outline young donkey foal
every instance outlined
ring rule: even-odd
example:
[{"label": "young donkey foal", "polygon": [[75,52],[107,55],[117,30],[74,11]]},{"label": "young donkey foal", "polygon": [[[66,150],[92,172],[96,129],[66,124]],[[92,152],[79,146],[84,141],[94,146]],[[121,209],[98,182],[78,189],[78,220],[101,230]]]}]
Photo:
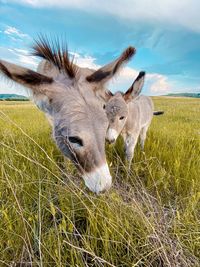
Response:
[{"label": "young donkey foal", "polygon": [[158,115],[162,114],[162,112],[153,112],[153,103],[150,97],[139,95],[142,89],[144,82],[145,72],[140,72],[138,76],[132,85],[125,94],[118,92],[114,95],[110,94],[110,98],[105,106],[106,112],[109,122],[109,126],[107,131],[106,138],[110,143],[114,143],[121,132],[125,145],[125,152],[127,160],[131,162],[133,157],[135,145],[136,145],[139,135],[142,149],[144,148],[144,145],[148,128],[152,120],[153,114]]},{"label": "young donkey foal", "polygon": [[51,45],[48,40],[41,37],[36,43],[34,47],[34,55],[38,56],[43,59],[38,68],[38,72],[0,60],[0,72],[7,78],[27,87],[32,91],[34,100],[43,112],[50,118],[53,129],[53,135],[54,139],[62,153],[71,160],[80,171],[87,187],[92,191],[98,193],[110,188],[112,180],[106,160],[105,151],[105,137],[108,126],[108,120],[104,110],[102,102],[96,97],[103,98],[106,91],[104,85],[118,70],[122,64],[130,59],[135,52],[134,48],[130,47],[124,51],[118,59],[96,71],[76,66],[69,58],[67,49],[56,41],[56,45]]}]

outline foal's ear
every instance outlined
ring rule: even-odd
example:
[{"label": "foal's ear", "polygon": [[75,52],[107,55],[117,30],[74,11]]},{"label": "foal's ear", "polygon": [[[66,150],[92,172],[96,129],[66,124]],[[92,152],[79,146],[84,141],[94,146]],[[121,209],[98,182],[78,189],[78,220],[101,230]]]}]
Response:
[{"label": "foal's ear", "polygon": [[102,90],[101,86],[99,90],[96,90],[95,95],[97,97],[105,103],[107,103],[113,95],[113,93],[105,88],[104,89],[104,86]]},{"label": "foal's ear", "polygon": [[11,80],[16,82],[21,85],[27,87],[32,90],[33,93],[39,93],[47,95],[50,90],[50,86],[54,81],[53,79],[47,76],[38,73],[29,69],[1,60],[0,61],[0,74],[2,73],[5,77]]},{"label": "foal's ear", "polygon": [[114,96],[114,95],[110,90],[106,90],[104,96],[105,103],[106,101],[107,103],[110,99],[110,98]]},{"label": "foal's ear", "polygon": [[141,71],[131,86],[126,92],[123,96],[123,97],[125,100],[127,102],[134,98],[135,98],[140,94],[144,84],[145,74],[145,72],[143,71]]},{"label": "foal's ear", "polygon": [[128,47],[116,60],[104,66],[96,71],[92,74],[86,77],[86,79],[88,82],[95,83],[104,83],[106,82],[114,76],[118,71],[122,65],[129,61],[134,54],[135,54],[136,50],[134,47]]}]

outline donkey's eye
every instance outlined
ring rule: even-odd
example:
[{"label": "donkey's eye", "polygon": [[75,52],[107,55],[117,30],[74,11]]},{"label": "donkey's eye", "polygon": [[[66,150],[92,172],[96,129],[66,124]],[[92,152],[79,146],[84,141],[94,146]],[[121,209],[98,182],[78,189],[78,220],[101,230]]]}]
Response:
[{"label": "donkey's eye", "polygon": [[122,116],[118,119],[121,120],[122,120],[126,117]]},{"label": "donkey's eye", "polygon": [[71,144],[76,147],[82,147],[83,146],[83,142],[79,137],[73,136],[69,136],[68,139]]},{"label": "donkey's eye", "polygon": [[103,106],[103,109],[107,108],[106,107],[105,103]]}]

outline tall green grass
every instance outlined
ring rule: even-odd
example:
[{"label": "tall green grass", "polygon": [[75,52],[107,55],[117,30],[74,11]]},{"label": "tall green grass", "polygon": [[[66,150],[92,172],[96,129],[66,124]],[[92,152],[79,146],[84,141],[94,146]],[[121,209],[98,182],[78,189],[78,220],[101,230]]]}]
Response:
[{"label": "tall green grass", "polygon": [[98,196],[91,193],[86,189],[78,173],[71,163],[65,160],[52,141],[50,128],[43,114],[35,108],[33,104],[28,102],[0,102],[0,266],[88,266],[149,267],[178,266],[183,267],[188,266],[195,267],[200,266],[200,119],[200,100],[192,99],[154,98],[155,108],[165,110],[164,116],[155,117],[149,130],[144,153],[137,146],[131,170],[129,174],[124,164],[123,143],[120,137],[115,147],[107,147],[107,156],[113,178],[113,188],[108,192]]}]

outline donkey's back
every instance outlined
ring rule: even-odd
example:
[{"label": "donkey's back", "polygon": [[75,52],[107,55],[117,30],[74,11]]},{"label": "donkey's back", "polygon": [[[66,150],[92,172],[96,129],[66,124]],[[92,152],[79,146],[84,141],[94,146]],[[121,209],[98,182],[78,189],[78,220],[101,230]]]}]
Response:
[{"label": "donkey's back", "polygon": [[125,129],[126,127],[128,131],[139,131],[144,127],[145,127],[150,124],[153,116],[153,112],[154,106],[151,98],[147,96],[142,95],[140,96],[139,96],[128,103],[128,109],[129,113],[126,124]]}]

